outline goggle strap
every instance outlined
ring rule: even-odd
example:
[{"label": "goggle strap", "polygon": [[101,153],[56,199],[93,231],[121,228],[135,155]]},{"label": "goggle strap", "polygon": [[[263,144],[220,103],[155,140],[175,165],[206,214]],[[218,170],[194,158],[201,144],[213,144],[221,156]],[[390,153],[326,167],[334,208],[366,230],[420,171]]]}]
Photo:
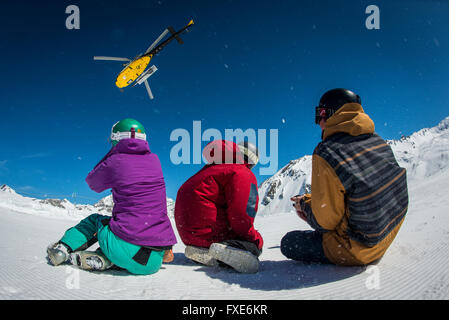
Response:
[{"label": "goggle strap", "polygon": [[134,129],[134,132],[112,132],[110,138],[111,140],[115,141],[119,141],[123,139],[135,138],[136,139],[142,140],[146,140],[146,134],[144,133],[136,133]]}]

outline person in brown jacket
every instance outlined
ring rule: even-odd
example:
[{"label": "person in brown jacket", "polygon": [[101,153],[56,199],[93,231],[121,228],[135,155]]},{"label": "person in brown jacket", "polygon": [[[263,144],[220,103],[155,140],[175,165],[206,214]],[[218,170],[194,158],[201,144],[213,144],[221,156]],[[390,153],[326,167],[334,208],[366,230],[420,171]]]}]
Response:
[{"label": "person in brown jacket", "polygon": [[291,198],[299,216],[309,224],[314,230],[288,232],[281,240],[281,252],[288,258],[306,262],[329,263],[341,265],[366,265],[381,258],[396,236],[404,220],[408,206],[408,196],[406,170],[399,166],[390,147],[374,130],[374,123],[362,108],[360,97],[351,91],[339,88],[328,91],[321,97],[319,105],[316,109],[315,121],[322,128],[322,142],[315,148],[312,159],[312,179],[311,194],[299,195]]}]

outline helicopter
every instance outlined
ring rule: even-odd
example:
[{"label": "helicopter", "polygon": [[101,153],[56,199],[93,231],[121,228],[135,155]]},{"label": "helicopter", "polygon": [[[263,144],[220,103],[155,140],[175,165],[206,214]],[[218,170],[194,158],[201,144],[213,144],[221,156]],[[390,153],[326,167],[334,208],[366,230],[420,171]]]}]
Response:
[{"label": "helicopter", "polygon": [[[126,62],[123,69],[118,75],[115,83],[117,87],[121,89],[133,84],[132,86],[140,85],[144,83],[150,99],[154,98],[147,79],[157,71],[157,67],[153,64],[151,67],[147,68],[152,58],[156,55],[170,42],[175,38],[179,44],[183,44],[183,41],[180,36],[184,31],[189,31],[188,29],[195,23],[192,19],[190,22],[183,28],[177,31],[171,26],[167,27],[161,34],[144,53],[137,56],[133,59],[119,57],[99,56],[94,56],[93,60],[122,61]],[[165,40],[159,44],[162,40],[168,33],[172,34]]]}]

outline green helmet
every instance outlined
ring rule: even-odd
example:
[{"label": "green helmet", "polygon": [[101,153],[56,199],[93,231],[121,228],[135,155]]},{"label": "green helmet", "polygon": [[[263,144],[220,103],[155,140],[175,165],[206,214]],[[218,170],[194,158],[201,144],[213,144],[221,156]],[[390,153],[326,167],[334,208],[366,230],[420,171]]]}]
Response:
[{"label": "green helmet", "polygon": [[141,123],[134,119],[128,118],[117,122],[113,125],[111,130],[110,141],[114,147],[120,140],[125,139],[133,138],[142,140],[146,140],[146,136],[145,129]]}]

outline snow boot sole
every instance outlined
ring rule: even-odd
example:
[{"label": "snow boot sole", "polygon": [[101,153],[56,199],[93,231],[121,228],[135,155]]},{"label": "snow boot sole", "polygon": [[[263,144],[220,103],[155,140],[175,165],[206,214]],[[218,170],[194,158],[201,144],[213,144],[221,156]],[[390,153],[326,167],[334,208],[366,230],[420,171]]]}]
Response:
[{"label": "snow boot sole", "polygon": [[220,243],[213,243],[209,249],[209,255],[215,259],[222,262],[236,270],[237,272],[244,273],[257,273],[259,266],[259,261],[257,257],[251,253],[245,250],[240,249],[227,245]]},{"label": "snow boot sole", "polygon": [[59,244],[55,243],[47,247],[47,256],[53,266],[57,266],[69,260],[69,254],[59,249],[58,248]]},{"label": "snow boot sole", "polygon": [[211,266],[218,266],[218,262],[212,257],[210,256],[208,248],[205,248],[193,246],[186,246],[185,251],[185,256],[189,259],[204,265]]},{"label": "snow boot sole", "polygon": [[102,252],[97,251],[93,252],[87,251],[79,251],[71,254],[71,258],[70,259],[72,264],[84,270],[101,271],[107,270],[113,266],[113,265]]}]

